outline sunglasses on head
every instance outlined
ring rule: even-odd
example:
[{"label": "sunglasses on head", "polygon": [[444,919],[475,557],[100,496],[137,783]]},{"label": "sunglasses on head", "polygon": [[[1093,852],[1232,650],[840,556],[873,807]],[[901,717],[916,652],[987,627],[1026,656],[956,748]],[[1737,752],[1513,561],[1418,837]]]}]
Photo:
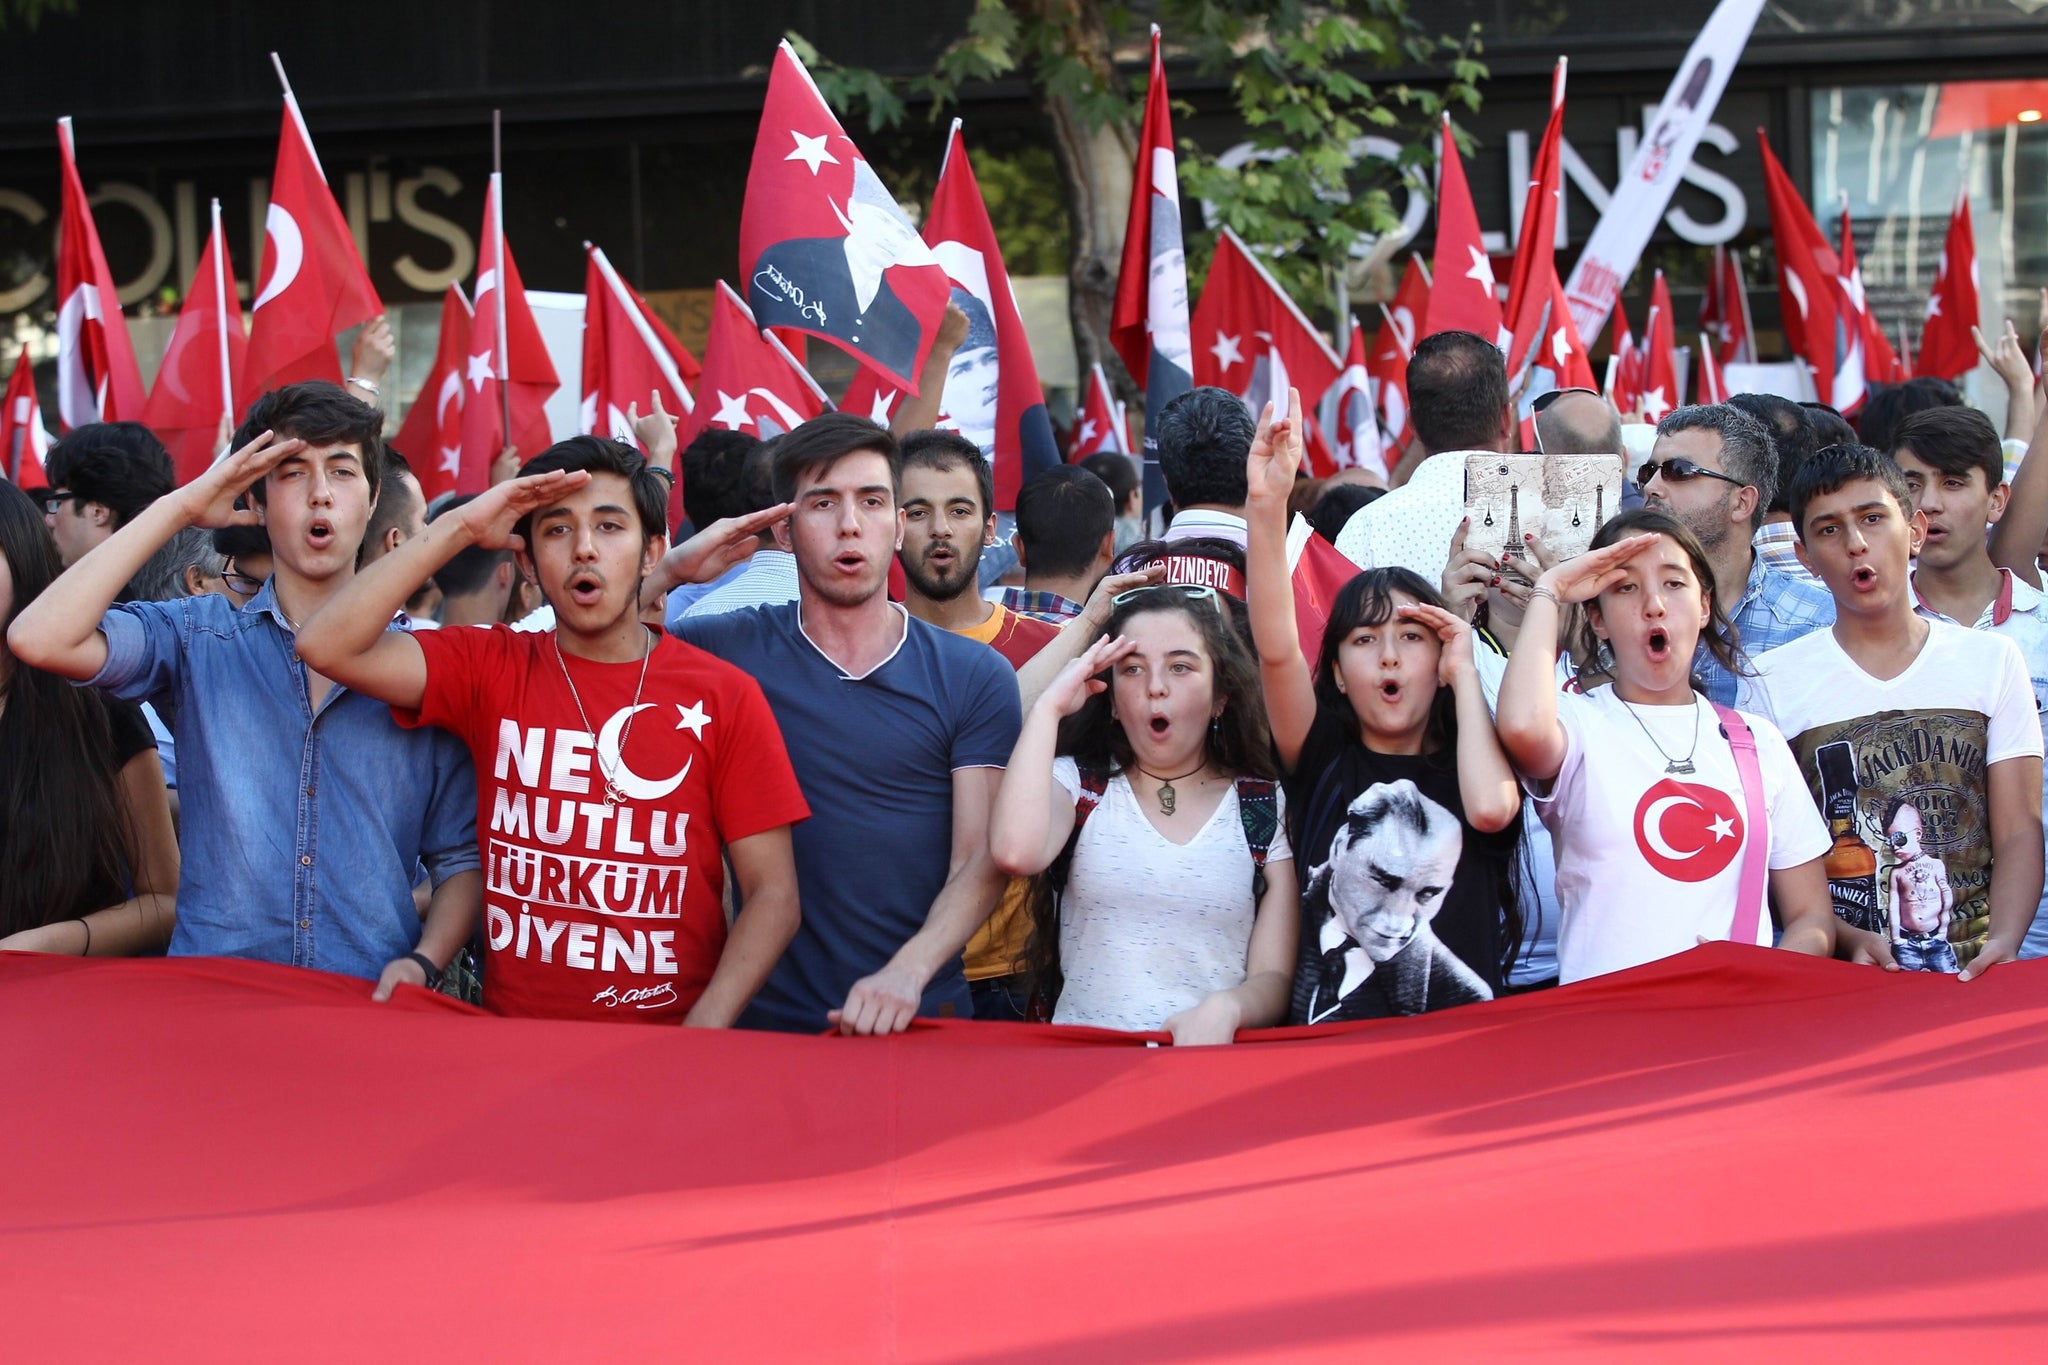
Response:
[{"label": "sunglasses on head", "polygon": [[1176,592],[1193,601],[1206,600],[1220,612],[1220,599],[1216,589],[1207,585],[1187,584],[1148,584],[1115,595],[1111,600],[1112,609],[1118,607],[1147,593],[1164,592]]},{"label": "sunglasses on head", "polygon": [[1538,395],[1532,401],[1532,413],[1539,414],[1565,396],[1572,394],[1584,394],[1597,397],[1601,396],[1597,390],[1584,387],[1567,387],[1550,390]]},{"label": "sunglasses on head", "polygon": [[1683,457],[1674,457],[1660,462],[1646,462],[1636,474],[1636,486],[1643,490],[1652,479],[1661,473],[1668,482],[1686,482],[1698,477],[1707,477],[1727,482],[1738,487],[1750,486],[1742,481],[1719,471],[1709,469]]}]

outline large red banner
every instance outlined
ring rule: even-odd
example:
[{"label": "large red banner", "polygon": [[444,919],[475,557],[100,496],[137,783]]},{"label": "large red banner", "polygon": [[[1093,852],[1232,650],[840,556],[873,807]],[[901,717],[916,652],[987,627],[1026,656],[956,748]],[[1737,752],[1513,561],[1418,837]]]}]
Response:
[{"label": "large red banner", "polygon": [[2048,966],[2012,964],[1968,984],[1719,944],[1590,984],[1415,1019],[1271,1036],[1234,1048],[1179,1052],[1086,1032],[958,1023],[879,1041],[495,1020],[408,988],[389,1006],[368,1004],[366,983],[254,964],[0,957],[0,1036],[7,1039],[0,1267],[11,1359],[667,1359],[992,1361],[1558,1357],[1859,1359],[2033,1350],[2048,1327]]}]

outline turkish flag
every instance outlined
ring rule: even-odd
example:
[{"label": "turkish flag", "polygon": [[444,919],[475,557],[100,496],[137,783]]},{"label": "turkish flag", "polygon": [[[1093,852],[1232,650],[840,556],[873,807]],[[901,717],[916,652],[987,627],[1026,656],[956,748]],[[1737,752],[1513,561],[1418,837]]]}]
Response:
[{"label": "turkish flag", "polygon": [[1547,267],[1550,301],[1538,318],[1540,342],[1527,359],[1527,376],[1521,387],[1520,412],[1524,428],[1524,448],[1534,449],[1533,402],[1539,395],[1561,388],[1597,389],[1598,384],[1553,263]]},{"label": "turkish flag", "polygon": [[266,225],[261,275],[252,311],[246,363],[237,402],[241,407],[269,390],[301,380],[343,380],[335,339],[340,333],[381,313],[384,308],[370,281],[346,221],[330,190],[294,96],[287,93]]},{"label": "turkish flag", "polygon": [[937,334],[951,288],[943,268],[831,112],[806,69],[785,40],[774,57],[745,192],[740,227],[740,266],[747,302],[762,326],[798,331],[831,342],[906,391],[916,392],[920,372]]},{"label": "turkish flag", "polygon": [[205,472],[220,453],[220,427],[224,415],[232,428],[238,415],[234,400],[244,370],[246,342],[240,305],[235,293],[234,273],[221,224],[218,199],[211,204],[211,230],[183,303],[175,329],[141,416],[173,455],[177,482],[184,485]]},{"label": "turkish flag", "polygon": [[[487,191],[468,355],[465,361],[461,459],[457,487],[463,493],[479,493],[488,487],[490,465],[508,443],[516,445],[528,459],[540,451],[531,447],[544,433],[544,406],[561,384],[528,303],[502,224],[502,175],[493,172]],[[505,429],[505,408],[510,413],[510,436]]]},{"label": "turkish flag", "polygon": [[1759,128],[1758,136],[1763,158],[1774,245],[1780,273],[1781,318],[1789,349],[1810,367],[1819,401],[1832,406],[1861,399],[1861,363],[1851,352],[1861,348],[1853,317],[1844,316],[1848,304],[1841,285],[1839,260]]},{"label": "turkish flag", "polygon": [[1716,245],[1702,298],[1700,325],[1715,341],[1718,363],[1754,363],[1756,359],[1754,332],[1739,253],[1728,251],[1726,245]]},{"label": "turkish flag", "polygon": [[1977,365],[1980,358],[1970,330],[1979,319],[1979,278],[1970,208],[1966,192],[1960,192],[1950,220],[1937,273],[1925,315],[1925,322],[1913,372],[1916,377],[1932,377],[1953,380]]},{"label": "turkish flag", "polygon": [[1313,669],[1320,652],[1327,623],[1339,593],[1360,571],[1359,566],[1314,532],[1309,522],[1297,513],[1291,522],[1286,544],[1295,605],[1296,627],[1301,649]]},{"label": "turkish flag", "polygon": [[1389,473],[1375,404],[1363,332],[1355,316],[1350,319],[1350,332],[1345,366],[1335,383],[1328,388],[1319,404],[1321,427],[1327,436],[1336,468],[1356,467],[1371,470],[1384,479]]},{"label": "turkish flag", "polygon": [[[923,236],[947,274],[953,300],[969,316],[969,334],[951,358],[940,404],[939,427],[954,430],[981,447],[992,466],[996,510],[1014,511],[1018,489],[1033,475],[1060,463],[1060,455],[1026,332],[957,118],[953,122]],[[885,380],[873,369],[863,369],[851,382],[841,404],[846,410],[863,413],[887,427],[907,390]]]},{"label": "turkish flag", "polygon": [[408,461],[428,501],[456,489],[460,474],[465,386],[464,379],[471,327],[471,307],[457,284],[451,283],[444,294],[438,341],[433,364],[392,444]]},{"label": "turkish flag", "polygon": [[1407,368],[1428,310],[1432,283],[1427,267],[1419,254],[1411,254],[1392,305],[1380,306],[1384,325],[1378,332],[1369,357],[1370,371],[1378,380],[1381,429],[1392,439],[1396,451],[1406,446],[1413,437],[1407,394]]},{"label": "turkish flag", "polygon": [[1511,390],[1527,392],[1522,378],[1532,365],[1543,363],[1542,346],[1553,333],[1550,280],[1555,274],[1555,236],[1561,189],[1561,130],[1565,103],[1566,59],[1559,58],[1554,68],[1551,109],[1526,192],[1505,312],[1505,325],[1510,334],[1506,348]]},{"label": "turkish flag", "polygon": [[1863,377],[1866,390],[1869,383],[1895,383],[1907,378],[1904,368],[1868,304],[1858,262],[1850,215],[1845,194],[1840,223],[1839,278],[1847,307],[1853,314],[1860,341]]},{"label": "turkish flag", "polygon": [[44,488],[49,485],[42,461],[52,441],[43,420],[27,347],[18,350],[17,362],[0,405],[0,472],[19,487],[26,489]]},{"label": "turkish flag", "polygon": [[[642,299],[626,285],[599,247],[586,244],[587,260],[582,365],[581,431],[638,445],[627,412],[636,408],[644,415],[652,410],[654,393],[660,393],[664,410],[679,418],[689,415],[693,402],[684,375],[685,364],[694,379],[701,368],[664,327],[658,332]],[[669,521],[672,528],[682,520],[682,482],[679,469],[671,490]]]},{"label": "turkish flag", "polygon": [[1312,475],[1325,478],[1338,467],[1317,409],[1318,401],[1336,385],[1344,368],[1343,362],[1236,234],[1226,226],[1220,234],[1202,295],[1193,315],[1192,333],[1199,345],[1193,355],[1195,383],[1220,387],[1238,395],[1256,417],[1269,402],[1277,416],[1288,413],[1290,387],[1307,396],[1304,438]]},{"label": "turkish flag", "polygon": [[1144,507],[1148,513],[1165,501],[1165,486],[1158,462],[1156,431],[1160,412],[1175,398],[1191,390],[1193,370],[1185,250],[1168,92],[1164,74],[1159,25],[1152,25],[1148,92],[1138,145],[1131,200],[1110,329],[1110,339],[1134,381],[1146,390],[1146,421],[1143,441]]},{"label": "turkish flag", "polygon": [[1487,253],[1447,113],[1443,116],[1437,206],[1437,230],[1428,310],[1421,336],[1452,329],[1469,331],[1490,341],[1497,341],[1503,329],[1503,316],[1491,262]]},{"label": "turkish flag", "polygon": [[1617,295],[1611,322],[1612,339],[1606,395],[1619,413],[1628,414],[1636,410],[1640,399],[1642,359],[1621,299]]},{"label": "turkish flag", "polygon": [[1700,336],[1698,403],[1717,404],[1727,401],[1729,395],[1727,384],[1710,337],[1703,332]]},{"label": "turkish flag", "polygon": [[679,429],[679,441],[685,446],[700,432],[710,427],[746,431],[764,440],[783,433],[832,408],[823,391],[774,335],[761,330],[752,311],[722,280],[716,287],[695,406]]},{"label": "turkish flag", "polygon": [[57,380],[60,425],[65,431],[94,422],[139,419],[144,405],[144,391],[130,337],[77,166],[70,118],[57,120],[62,174],[62,208],[57,260],[58,335]]},{"label": "turkish flag", "polygon": [[1125,407],[1115,397],[1100,363],[1092,364],[1069,444],[1068,462],[1078,462],[1090,455],[1106,451],[1127,455],[1133,454]]},{"label": "turkish flag", "polygon": [[1650,306],[1638,369],[1640,380],[1637,409],[1648,423],[1655,424],[1679,405],[1681,398],[1671,297],[1662,270],[1654,274]]}]

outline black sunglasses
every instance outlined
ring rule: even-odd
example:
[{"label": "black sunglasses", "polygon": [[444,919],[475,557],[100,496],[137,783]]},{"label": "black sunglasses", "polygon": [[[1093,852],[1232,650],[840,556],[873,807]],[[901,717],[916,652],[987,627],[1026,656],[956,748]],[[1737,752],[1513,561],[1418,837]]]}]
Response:
[{"label": "black sunglasses", "polygon": [[53,515],[60,513],[66,503],[76,500],[84,500],[82,495],[67,491],[48,492],[43,495],[42,502],[46,514]]},{"label": "black sunglasses", "polygon": [[1531,408],[1533,414],[1540,414],[1557,401],[1568,394],[1585,394],[1597,397],[1601,396],[1598,390],[1584,387],[1565,387],[1544,392],[1532,400]]},{"label": "black sunglasses", "polygon": [[1738,487],[1751,486],[1724,473],[1706,468],[1684,457],[1674,457],[1660,462],[1646,462],[1639,470],[1635,479],[1638,489],[1645,489],[1650,481],[1661,473],[1668,482],[1685,482],[1697,477],[1708,477],[1727,482]]}]

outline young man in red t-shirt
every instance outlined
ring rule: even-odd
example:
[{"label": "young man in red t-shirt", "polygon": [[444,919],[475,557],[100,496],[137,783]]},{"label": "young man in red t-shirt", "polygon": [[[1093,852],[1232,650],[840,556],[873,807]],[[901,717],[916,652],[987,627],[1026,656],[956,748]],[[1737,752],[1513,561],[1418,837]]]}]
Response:
[{"label": "young man in red t-shirt", "polygon": [[[486,945],[484,1005],[500,1015],[643,1020],[729,1027],[765,979],[799,923],[789,825],[809,814],[761,689],[738,669],[641,623],[640,582],[666,551],[667,486],[630,446],[588,435],[561,442],[366,570],[304,625],[297,648],[310,667],[389,704],[402,725],[439,725],[466,740],[477,763]],[[510,548],[556,610],[556,630],[524,634],[499,626],[411,635],[383,630],[398,606],[455,554],[469,547]],[[708,579],[742,556],[760,525],[789,512],[783,507],[719,524],[692,542],[684,577]],[[742,909],[729,933],[722,907],[723,859],[731,859]]]}]

